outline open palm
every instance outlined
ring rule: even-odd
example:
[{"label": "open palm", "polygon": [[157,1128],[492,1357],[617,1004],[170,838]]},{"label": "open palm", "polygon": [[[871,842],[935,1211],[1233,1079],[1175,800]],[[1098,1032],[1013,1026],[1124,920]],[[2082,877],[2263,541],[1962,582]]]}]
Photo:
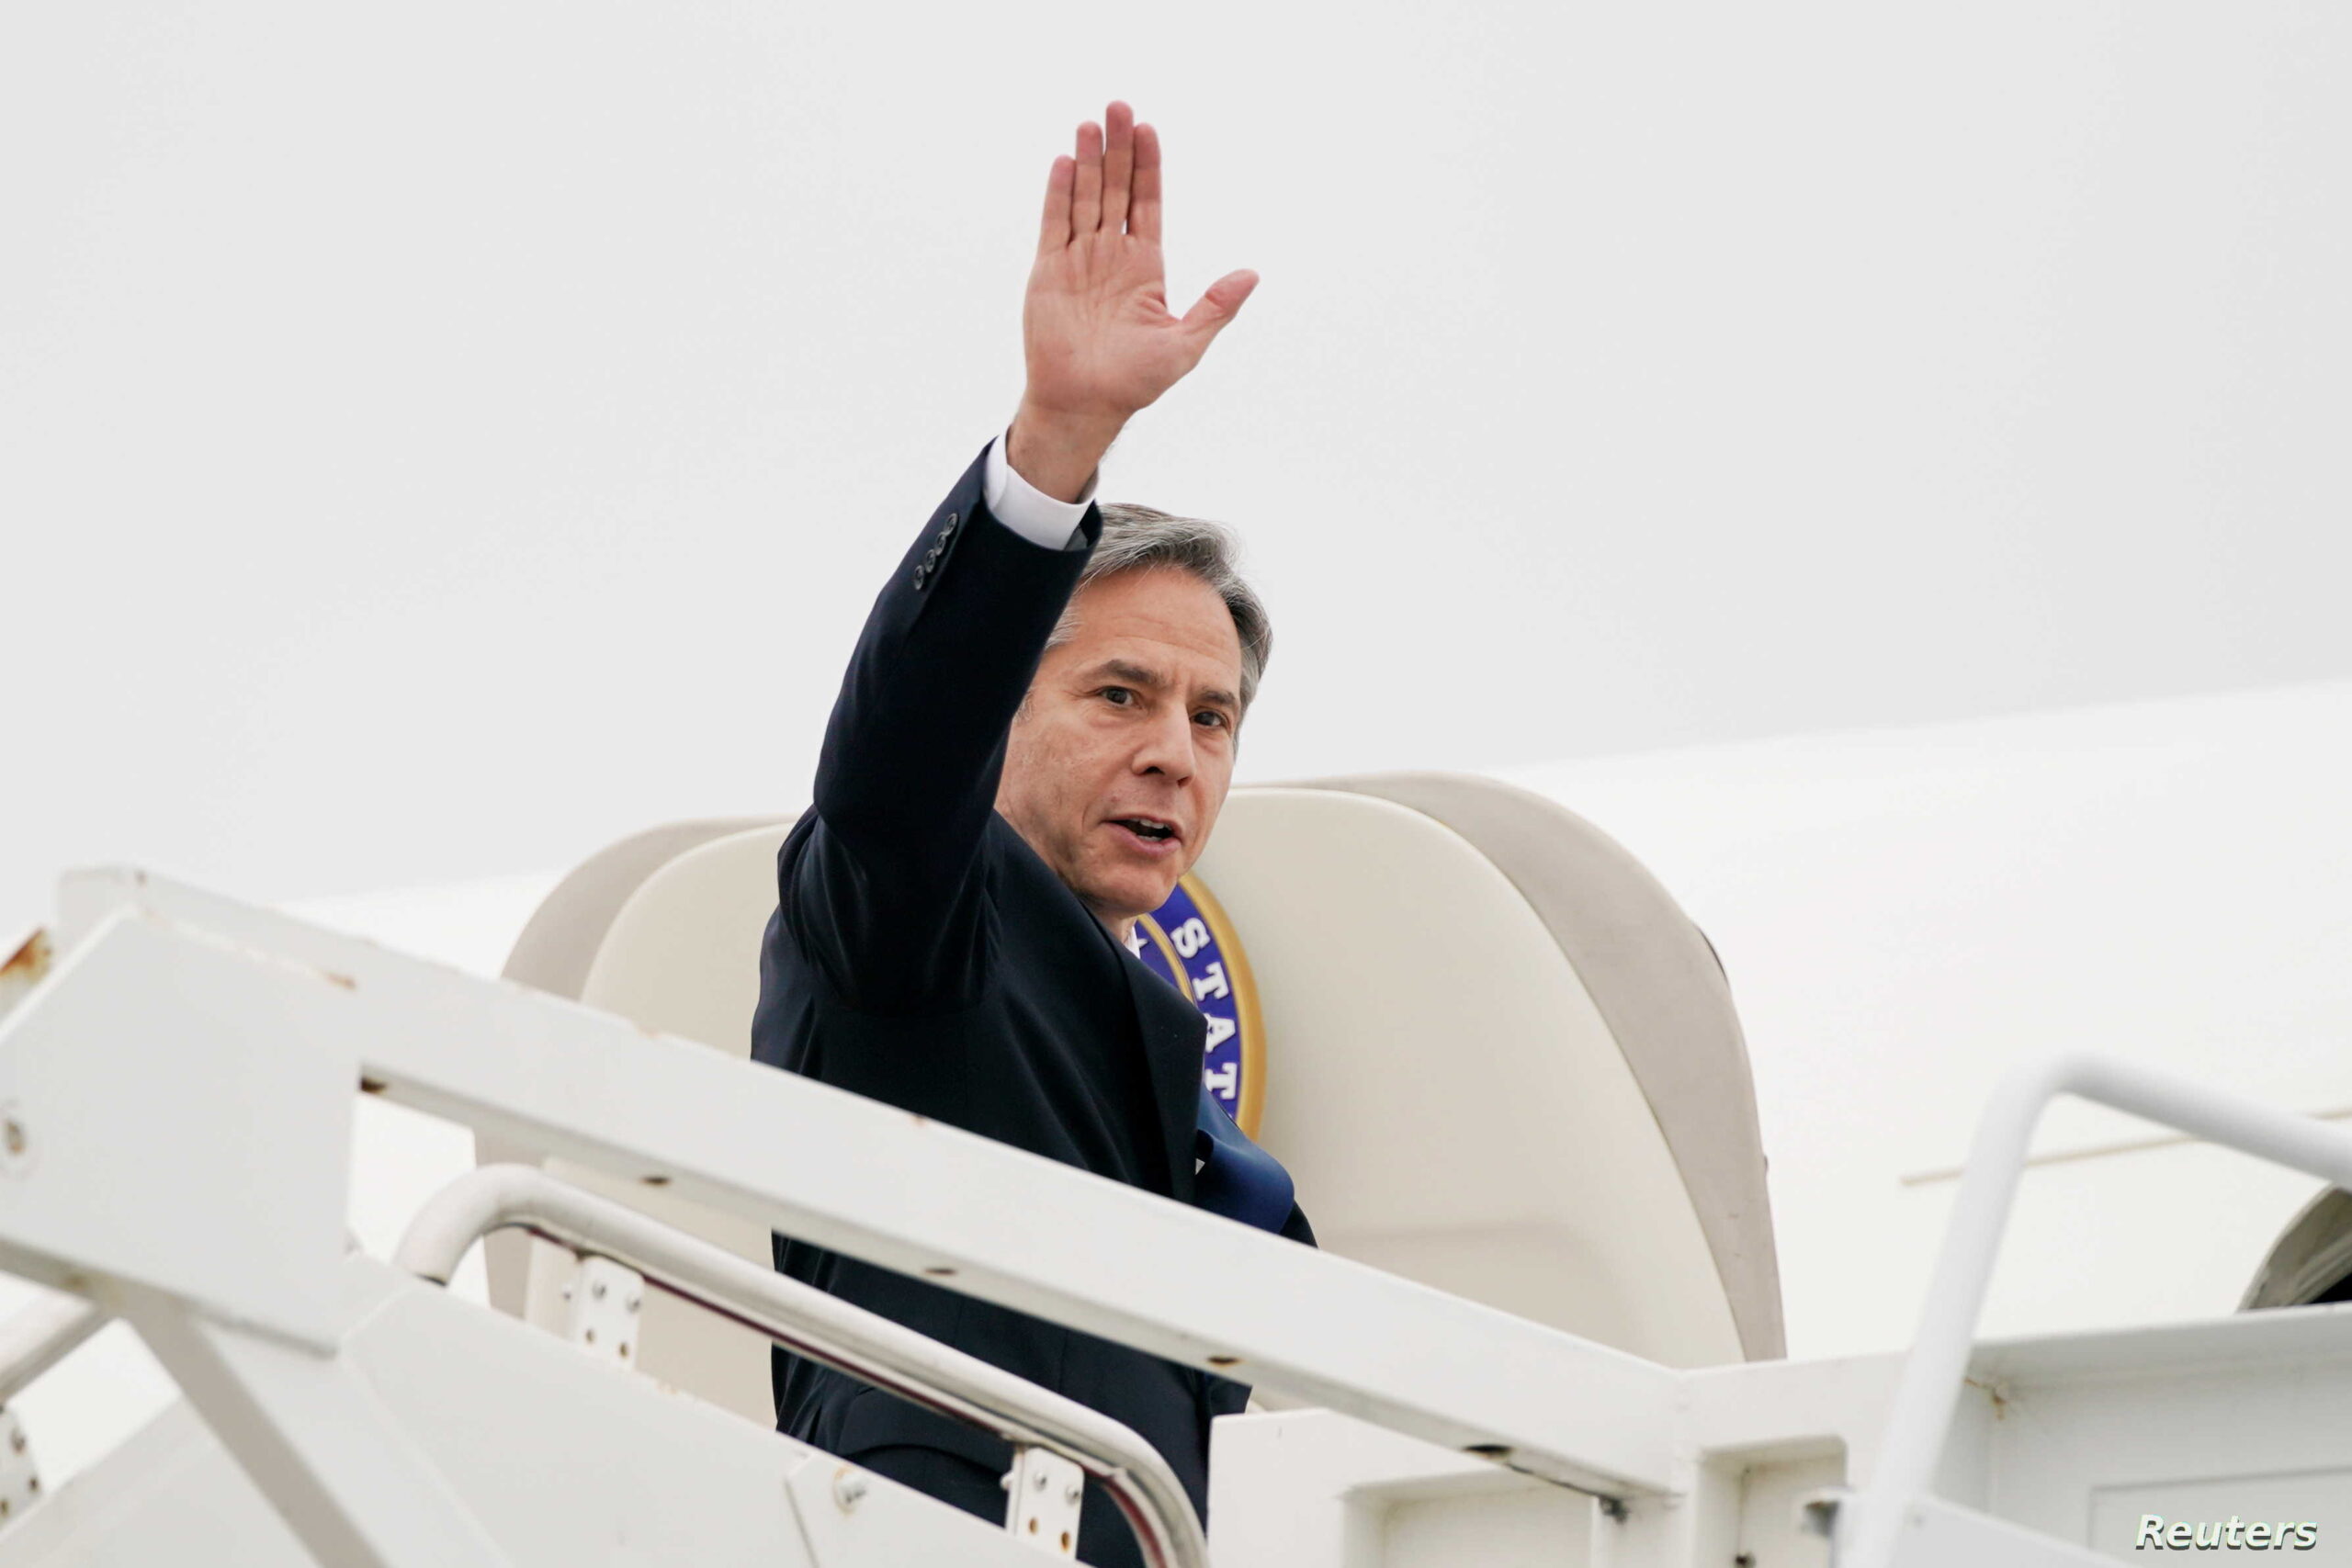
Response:
[{"label": "open palm", "polygon": [[1107,107],[1104,129],[1089,120],[1079,129],[1076,157],[1057,157],[1049,181],[1038,248],[1023,307],[1028,406],[1062,419],[1114,424],[1150,403],[1191,370],[1258,283],[1256,273],[1244,269],[1221,277],[1181,320],[1168,310],[1161,248],[1160,154],[1155,128],[1135,124],[1129,105],[1115,100]]}]

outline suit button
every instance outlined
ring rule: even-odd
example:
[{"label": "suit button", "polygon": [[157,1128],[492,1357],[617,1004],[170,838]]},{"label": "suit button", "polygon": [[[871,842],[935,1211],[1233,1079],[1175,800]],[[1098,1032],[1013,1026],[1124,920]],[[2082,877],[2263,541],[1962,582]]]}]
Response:
[{"label": "suit button", "polygon": [[946,529],[951,530],[959,522],[959,513],[951,511],[945,517]]},{"label": "suit button", "polygon": [[914,570],[912,584],[915,590],[920,591],[925,586],[926,567],[919,565]]}]

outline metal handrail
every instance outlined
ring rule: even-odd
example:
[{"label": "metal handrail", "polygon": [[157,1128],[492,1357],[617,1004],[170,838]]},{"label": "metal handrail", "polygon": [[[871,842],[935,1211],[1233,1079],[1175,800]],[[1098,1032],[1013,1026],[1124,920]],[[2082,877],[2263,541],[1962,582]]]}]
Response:
[{"label": "metal handrail", "polygon": [[0,1405],[7,1403],[112,1320],[110,1314],[96,1304],[62,1293],[51,1292],[20,1309],[0,1325]]},{"label": "metal handrail", "polygon": [[616,1202],[572,1187],[528,1166],[492,1164],[446,1186],[416,1213],[394,1257],[400,1268],[444,1286],[479,1237],[499,1228],[519,1227],[574,1251],[605,1257],[645,1276],[648,1282],[753,1329],[795,1351],[916,1404],[1008,1439],[1058,1453],[1103,1483],[1136,1534],[1146,1563],[1154,1568],[1207,1568],[1205,1539],[1189,1498],[1161,1455],[1133,1429],[1058,1393]]},{"label": "metal handrail", "polygon": [[1919,1325],[1891,1404],[1878,1461],[1867,1486],[1839,1495],[1831,1529],[1838,1568],[1883,1568],[1892,1561],[1911,1500],[1928,1493],[1957,1405],[1989,1280],[2040,1113],[2057,1095],[2071,1094],[2352,1188],[2352,1135],[2304,1116],[2279,1111],[2162,1071],[2089,1053],[2064,1053],[2015,1068],[1996,1090],[1978,1126]]}]

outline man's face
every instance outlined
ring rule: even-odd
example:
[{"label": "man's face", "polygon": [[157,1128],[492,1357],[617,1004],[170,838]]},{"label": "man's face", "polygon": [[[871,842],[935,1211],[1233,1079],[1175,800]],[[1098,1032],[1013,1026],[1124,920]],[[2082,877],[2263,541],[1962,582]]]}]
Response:
[{"label": "man's face", "polygon": [[1231,615],[1214,590],[1181,568],[1155,567],[1098,578],[1074,595],[1075,636],[1046,652],[1011,733],[995,807],[1094,914],[1114,929],[1159,907],[1205,844],[1230,783],[1239,711],[1240,647]]}]

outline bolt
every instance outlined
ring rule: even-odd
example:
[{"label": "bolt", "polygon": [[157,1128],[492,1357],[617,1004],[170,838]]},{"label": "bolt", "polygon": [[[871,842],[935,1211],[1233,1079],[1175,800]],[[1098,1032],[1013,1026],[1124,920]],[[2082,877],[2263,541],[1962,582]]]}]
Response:
[{"label": "bolt", "polygon": [[574,1292],[572,1285],[567,1284],[561,1288],[561,1298],[568,1302],[573,1299]]},{"label": "bolt", "polygon": [[1065,1489],[1063,1500],[1066,1505],[1075,1506],[1080,1503],[1082,1494],[1082,1487],[1073,1483]]},{"label": "bolt", "polygon": [[591,1294],[593,1299],[601,1301],[606,1295],[606,1284],[600,1280],[593,1283]]},{"label": "bolt", "polygon": [[1041,1469],[1035,1476],[1033,1488],[1043,1493],[1047,1484],[1047,1477]]},{"label": "bolt", "polygon": [[627,1301],[627,1310],[631,1313],[635,1313],[639,1310],[641,1303],[640,1297],[633,1294]]},{"label": "bolt", "polygon": [[24,1451],[27,1446],[27,1439],[23,1430],[19,1429],[11,1433],[11,1442],[14,1451],[20,1453]]},{"label": "bolt", "polygon": [[868,1491],[868,1483],[864,1476],[844,1470],[837,1474],[832,1488],[834,1500],[844,1512],[854,1510]]}]

